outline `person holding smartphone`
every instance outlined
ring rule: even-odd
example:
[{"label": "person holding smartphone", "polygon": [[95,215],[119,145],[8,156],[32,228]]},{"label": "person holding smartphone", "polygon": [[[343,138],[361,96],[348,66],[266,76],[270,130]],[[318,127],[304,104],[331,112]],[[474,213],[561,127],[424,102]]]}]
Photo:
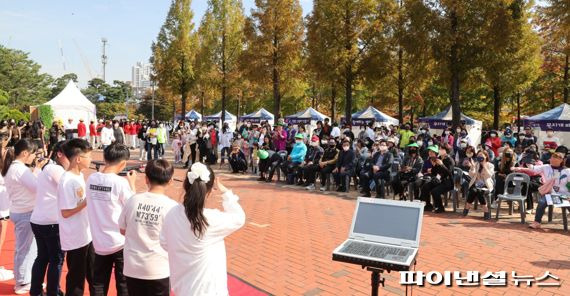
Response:
[{"label": "person holding smartphone", "polygon": [[471,164],[469,172],[470,178],[469,189],[466,203],[463,212],[463,216],[467,216],[474,200],[477,198],[482,206],[484,213],[484,220],[490,220],[490,213],[484,195],[488,192],[492,191],[494,186],[492,178],[494,174],[494,165],[489,160],[489,156],[487,152],[481,149],[477,154],[475,160],[471,159]]}]

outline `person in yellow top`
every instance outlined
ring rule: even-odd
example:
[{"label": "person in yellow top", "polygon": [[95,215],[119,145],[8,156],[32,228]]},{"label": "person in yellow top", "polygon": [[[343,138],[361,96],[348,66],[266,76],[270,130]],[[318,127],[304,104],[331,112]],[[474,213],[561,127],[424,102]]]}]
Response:
[{"label": "person in yellow top", "polygon": [[[158,129],[156,121],[152,121],[149,128],[148,128],[146,132],[147,152],[147,159],[149,160],[154,159],[158,159],[158,141],[157,139]],[[153,151],[154,153],[150,152]]]},{"label": "person in yellow top", "polygon": [[399,145],[402,150],[406,148],[409,143],[409,141],[410,137],[415,136],[414,132],[412,130],[411,132],[410,126],[409,124],[405,124],[403,130],[400,131],[400,138]]},{"label": "person in yellow top", "polygon": [[158,146],[159,159],[160,158],[161,160],[164,155],[165,151],[164,147],[166,142],[167,142],[167,132],[165,126],[164,128],[164,123],[161,122],[156,130],[156,134]]}]

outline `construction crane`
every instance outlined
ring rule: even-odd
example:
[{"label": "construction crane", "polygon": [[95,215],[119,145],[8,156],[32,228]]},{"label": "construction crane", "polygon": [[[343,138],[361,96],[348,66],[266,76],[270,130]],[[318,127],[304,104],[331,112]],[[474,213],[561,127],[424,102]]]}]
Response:
[{"label": "construction crane", "polygon": [[82,60],[83,64],[89,75],[90,79],[90,80],[94,78],[93,73],[88,60],[84,54],[82,50],[79,45],[75,39],[72,39],[77,50]]},{"label": "construction crane", "polygon": [[63,68],[63,72],[66,73],[67,70],[66,69],[65,59],[64,56],[63,49],[62,45],[61,40],[58,40],[59,50],[60,48],[60,53],[62,61]]}]

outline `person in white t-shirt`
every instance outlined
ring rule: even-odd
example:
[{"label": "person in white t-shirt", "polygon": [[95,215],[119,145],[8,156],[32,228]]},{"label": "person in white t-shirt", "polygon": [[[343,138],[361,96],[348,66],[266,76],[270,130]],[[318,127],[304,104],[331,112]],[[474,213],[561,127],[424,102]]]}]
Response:
[{"label": "person in white t-shirt", "polygon": [[[166,214],[160,236],[161,245],[168,252],[171,288],[175,295],[228,295],[227,282],[226,252],[224,238],[242,227],[245,222],[245,214],[238,202],[239,198],[219,182],[210,168],[201,163],[196,163],[191,166],[183,185],[185,192],[183,204],[175,206]],[[217,188],[222,194],[222,201],[223,211],[204,208],[205,200],[211,197],[215,182]]]},{"label": "person in white t-shirt", "polygon": [[68,271],[66,278],[66,287],[65,296],[80,296],[84,295],[84,289],[85,279],[88,282],[90,294],[93,295],[92,283],[93,273],[91,266],[93,261],[93,250],[91,234],[89,230],[89,222],[86,208],[85,187],[85,181],[82,171],[88,168],[91,162],[91,148],[86,140],[75,138],[66,143],[63,150],[70,163],[66,172],[61,176],[58,187],[58,220],[61,249],[66,252],[66,263]]},{"label": "person in white t-shirt", "polygon": [[64,258],[64,253],[61,249],[60,239],[59,234],[57,197],[58,193],[58,185],[61,177],[69,166],[69,162],[63,151],[64,140],[53,145],[51,161],[43,167],[37,178],[38,189],[36,193],[36,202],[30,218],[31,226],[37,245],[37,256],[33,264],[30,292],[30,295],[42,295],[42,284],[47,270],[47,278],[46,295],[62,295],[59,282]]},{"label": "person in white t-shirt", "polygon": [[[8,226],[9,216],[9,210],[10,204],[8,195],[3,176],[0,173],[0,258],[2,253],[2,249],[5,239]],[[14,274],[12,270],[5,269],[4,266],[0,266],[0,281],[6,281],[10,280],[14,278]],[[6,150],[0,145],[0,172],[2,169]]]},{"label": "person in white t-shirt", "polygon": [[98,172],[90,175],[87,181],[87,209],[95,254],[93,269],[94,274],[93,283],[94,295],[107,295],[113,266],[117,291],[117,295],[128,295],[126,280],[123,274],[123,249],[125,242],[124,236],[120,233],[119,224],[119,217],[128,199],[134,195],[136,175],[135,171],[130,171],[125,179],[118,175],[126,166],[127,162],[130,158],[130,151],[126,145],[119,143],[113,143],[104,150],[105,167],[102,172]]},{"label": "person in white t-shirt", "polygon": [[115,138],[113,128],[111,121],[107,121],[105,127],[102,128],[101,131],[100,135],[102,148],[104,149],[108,146],[115,142]]},{"label": "person in white t-shirt", "polygon": [[170,292],[168,254],[160,245],[159,237],[165,216],[177,203],[164,194],[170,184],[175,169],[167,160],[149,160],[145,168],[146,183],[149,188],[148,192],[135,195],[128,200],[119,218],[119,226],[121,231],[125,236],[124,259],[124,274],[126,278],[129,295],[152,296],[168,296]]},{"label": "person in white t-shirt", "polygon": [[[4,161],[2,172],[10,203],[10,220],[13,222],[16,241],[15,243],[14,262],[14,274],[16,284],[14,288],[16,294],[28,294],[31,282],[31,273],[32,265],[37,253],[36,246],[30,223],[30,219],[35,202],[35,198],[37,187],[37,178],[34,172],[28,166],[32,164],[38,155],[44,155],[38,151],[38,147],[33,141],[26,139],[21,139],[11,148],[7,151]],[[42,167],[47,160],[36,161],[37,167]]]}]

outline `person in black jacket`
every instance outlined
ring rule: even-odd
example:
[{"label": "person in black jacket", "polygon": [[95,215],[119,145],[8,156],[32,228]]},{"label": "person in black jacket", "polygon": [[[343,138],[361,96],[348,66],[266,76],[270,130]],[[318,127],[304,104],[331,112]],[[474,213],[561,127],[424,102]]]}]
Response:
[{"label": "person in black jacket", "polygon": [[339,154],[338,159],[336,163],[336,167],[333,171],[333,173],[337,187],[337,192],[347,192],[348,190],[347,186],[349,182],[346,182],[347,177],[352,176],[354,172],[355,158],[355,152],[351,149],[349,140],[345,139],[342,143],[342,149]]},{"label": "person in black jacket", "polygon": [[[442,195],[448,191],[453,190],[453,182],[452,178],[453,170],[455,164],[452,158],[447,154],[450,149],[450,145],[445,145],[439,148],[439,157],[431,157],[429,160],[432,166],[430,173],[432,177],[430,181],[422,186],[421,191],[421,200],[426,201],[425,210],[433,210],[437,213],[441,213],[445,211],[442,201]],[[430,194],[433,199],[435,208],[435,210],[430,202]],[[433,146],[429,148],[436,149]]]},{"label": "person in black jacket", "polygon": [[[319,164],[324,152],[323,148],[319,146],[320,142],[318,136],[314,135],[311,139],[310,145],[308,147],[304,162],[300,166],[297,171],[298,181],[297,185],[307,187],[314,183],[314,173],[310,173],[313,171],[317,171]],[[310,179],[310,176],[313,176],[313,179]],[[303,182],[303,178],[306,180]],[[314,184],[312,188],[314,190]]]},{"label": "person in black jacket", "polygon": [[[338,158],[339,152],[336,148],[336,143],[334,139],[328,139],[328,147],[324,151],[323,155],[318,165],[316,172],[311,169],[306,172],[307,183],[311,181],[314,183],[315,177],[317,171],[320,173],[321,186],[320,191],[325,191],[326,180],[329,174],[335,169]],[[306,188],[309,190],[312,188]]]},{"label": "person in black jacket", "polygon": [[240,172],[245,173],[247,170],[247,162],[244,153],[243,153],[238,145],[234,144],[232,147],[232,151],[229,156],[228,159],[230,165],[233,173],[238,173]]},{"label": "person in black jacket", "polygon": [[384,198],[385,194],[385,191],[381,181],[389,181],[390,175],[389,170],[393,161],[393,154],[389,152],[386,140],[382,139],[376,143],[377,150],[370,160],[369,169],[362,170],[360,176],[361,184],[363,191],[364,197],[371,197],[370,188],[370,181],[374,180],[376,187],[376,198]]},{"label": "person in black jacket", "polygon": [[[419,155],[419,145],[416,143],[412,143],[407,146],[407,154],[404,158],[401,168],[392,184],[394,190],[394,194],[399,194],[401,199],[403,199],[404,189],[404,184],[402,183],[408,184],[410,183],[415,184],[418,175],[421,171],[423,166],[423,159]],[[416,199],[419,194],[418,188],[414,186],[414,195]]]}]

